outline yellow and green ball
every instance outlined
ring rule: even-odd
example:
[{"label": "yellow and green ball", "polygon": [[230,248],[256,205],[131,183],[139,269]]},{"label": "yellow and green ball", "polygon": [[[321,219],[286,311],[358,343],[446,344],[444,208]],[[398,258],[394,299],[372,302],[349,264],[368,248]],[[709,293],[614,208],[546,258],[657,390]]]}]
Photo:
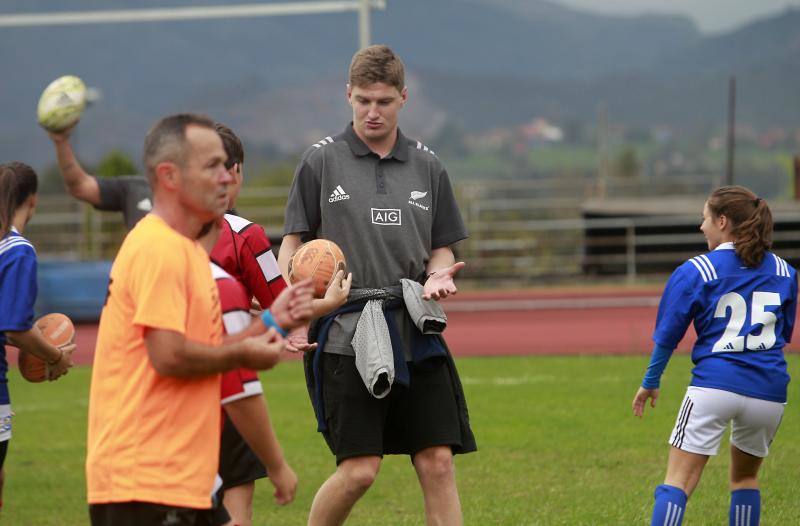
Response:
[{"label": "yellow and green ball", "polygon": [[53,132],[59,132],[71,126],[77,122],[86,104],[87,87],[79,77],[72,75],[65,75],[51,82],[45,89],[40,97],[37,109],[37,115],[39,124],[46,129]]}]

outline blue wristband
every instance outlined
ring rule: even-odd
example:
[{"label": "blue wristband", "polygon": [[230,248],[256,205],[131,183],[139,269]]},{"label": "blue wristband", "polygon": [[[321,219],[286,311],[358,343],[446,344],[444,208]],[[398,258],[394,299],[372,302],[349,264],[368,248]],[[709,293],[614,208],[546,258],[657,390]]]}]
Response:
[{"label": "blue wristband", "polygon": [[270,311],[268,310],[264,310],[261,315],[261,319],[265,326],[270,327],[274,327],[281,336],[286,337],[287,331],[280,327],[275,321]]}]

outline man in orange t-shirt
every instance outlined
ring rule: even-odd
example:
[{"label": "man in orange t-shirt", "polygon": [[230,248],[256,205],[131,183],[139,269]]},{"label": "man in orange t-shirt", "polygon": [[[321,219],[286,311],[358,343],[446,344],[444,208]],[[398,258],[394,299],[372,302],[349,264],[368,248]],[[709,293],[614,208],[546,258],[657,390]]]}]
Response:
[{"label": "man in orange t-shirt", "polygon": [[[274,366],[285,343],[273,328],[255,337],[252,330],[237,339],[223,341],[219,299],[205,250],[195,241],[205,225],[221,217],[227,205],[227,186],[232,178],[224,167],[226,155],[212,121],[202,116],[183,114],[164,118],[152,128],[145,139],[145,163],[155,199],[154,209],[127,236],[112,267],[108,296],[101,317],[91,384],[86,471],[92,525],[219,524],[228,519],[211,510],[219,449],[220,409],[220,372],[240,367],[261,370]],[[308,314],[301,306],[291,312],[295,324]],[[290,288],[286,294],[305,294],[309,290],[293,292]]]}]

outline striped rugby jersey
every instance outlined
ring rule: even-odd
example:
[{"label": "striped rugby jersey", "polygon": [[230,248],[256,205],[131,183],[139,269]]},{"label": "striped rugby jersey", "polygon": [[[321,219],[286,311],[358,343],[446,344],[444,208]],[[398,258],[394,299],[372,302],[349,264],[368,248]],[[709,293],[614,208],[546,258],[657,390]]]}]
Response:
[{"label": "striped rugby jersey", "polygon": [[746,268],[736,254],[732,243],[723,243],[714,251],[694,257],[678,267],[669,279],[661,299],[653,339],[659,346],[675,348],[692,322],[698,336],[691,355],[694,365],[691,385],[725,390],[756,398],[785,403],[789,377],[782,349],[791,339],[795,319],[797,299],[797,271],[774,253],[766,252],[760,265],[755,268]]},{"label": "striped rugby jersey", "polygon": [[248,220],[232,214],[225,214],[223,227],[218,240],[210,255],[211,260],[244,286],[250,296],[256,298],[263,309],[267,309],[286,286],[281,274],[270,244],[263,227]]},{"label": "striped rugby jersey", "polygon": [[[238,333],[246,329],[252,321],[250,313],[250,299],[244,286],[219,266],[211,262],[212,274],[218,289],[225,333],[229,335]],[[221,401],[223,405],[240,399],[262,394],[263,390],[256,371],[244,368],[240,368],[223,373],[221,384]]]}]

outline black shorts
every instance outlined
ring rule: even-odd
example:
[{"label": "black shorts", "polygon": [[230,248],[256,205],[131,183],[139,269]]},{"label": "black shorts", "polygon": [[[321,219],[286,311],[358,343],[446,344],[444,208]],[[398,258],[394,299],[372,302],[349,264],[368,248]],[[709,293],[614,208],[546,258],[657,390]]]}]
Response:
[{"label": "black shorts", "polygon": [[230,521],[230,517],[221,504],[214,508],[208,509],[197,509],[143,502],[124,502],[120,503],[92,504],[89,507],[91,526],[221,526]]},{"label": "black shorts", "polygon": [[461,446],[461,438],[458,407],[446,360],[435,358],[420,365],[409,362],[410,386],[405,387],[395,382],[389,395],[382,399],[376,399],[368,392],[356,368],[354,357],[323,352],[322,360],[323,396],[327,427],[324,436],[338,463],[348,458],[359,456],[381,456],[385,454],[413,454],[425,448],[436,446]]},{"label": "black shorts", "polygon": [[222,489],[226,489],[237,486],[263,478],[267,475],[265,468],[256,455],[244,440],[228,417],[223,413],[223,428],[220,447],[219,474],[223,481]]}]

